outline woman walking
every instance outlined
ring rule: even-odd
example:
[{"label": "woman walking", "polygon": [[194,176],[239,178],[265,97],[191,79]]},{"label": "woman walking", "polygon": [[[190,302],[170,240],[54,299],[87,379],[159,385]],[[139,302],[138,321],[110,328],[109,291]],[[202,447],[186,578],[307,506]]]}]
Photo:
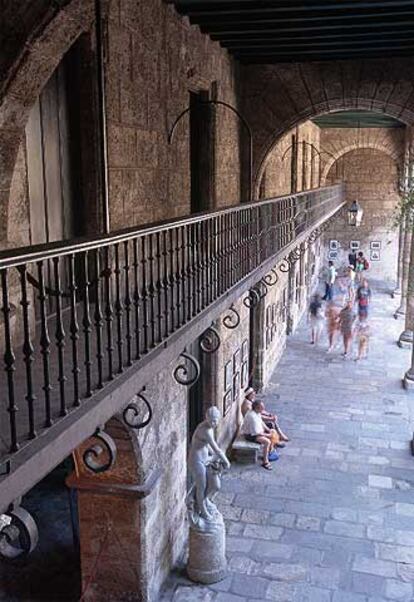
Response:
[{"label": "woman walking", "polygon": [[341,332],[343,337],[344,349],[343,356],[345,360],[348,356],[352,343],[353,329],[353,325],[356,317],[353,311],[352,306],[352,302],[348,301],[345,306],[341,311],[339,315],[339,324]]},{"label": "woman walking", "polygon": [[308,315],[311,326],[311,344],[317,344],[323,327],[323,323],[322,300],[320,294],[315,294],[312,299],[309,306],[309,311]]},{"label": "woman walking", "polygon": [[329,353],[333,350],[336,334],[339,330],[339,309],[334,302],[330,302],[327,306],[326,310],[325,315],[327,322],[327,329],[328,335],[329,347],[327,352]]}]

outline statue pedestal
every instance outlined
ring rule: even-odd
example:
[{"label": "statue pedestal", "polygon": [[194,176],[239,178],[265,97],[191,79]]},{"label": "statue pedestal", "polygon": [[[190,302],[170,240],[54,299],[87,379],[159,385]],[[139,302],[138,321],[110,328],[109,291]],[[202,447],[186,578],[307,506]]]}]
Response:
[{"label": "statue pedestal", "polygon": [[213,530],[203,532],[190,526],[189,549],[189,558],[187,568],[187,572],[188,576],[192,581],[205,584],[211,584],[223,580],[227,574],[227,563],[225,555],[225,529],[224,524],[216,524]]}]

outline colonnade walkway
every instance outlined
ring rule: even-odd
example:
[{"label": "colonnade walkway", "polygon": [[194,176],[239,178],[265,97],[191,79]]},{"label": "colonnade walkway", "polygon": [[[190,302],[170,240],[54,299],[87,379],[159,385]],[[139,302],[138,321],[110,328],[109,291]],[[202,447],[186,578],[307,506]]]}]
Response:
[{"label": "colonnade walkway", "polygon": [[291,440],[270,473],[259,466],[234,465],[225,477],[219,506],[226,519],[229,574],[224,581],[209,587],[192,585],[183,575],[175,574],[161,600],[177,602],[249,602],[254,601],[299,602],[357,602],[414,601],[414,458],[410,455],[409,442],[411,436],[410,405],[414,407],[414,393],[405,392],[401,385],[401,377],[410,364],[410,351],[401,349],[395,344],[404,322],[392,318],[398,302],[383,291],[375,290],[370,316],[373,332],[368,359],[357,362],[342,359],[340,344],[333,354],[327,354],[326,333],[318,347],[311,346],[305,318],[289,342],[281,362],[274,372],[264,398],[266,405],[277,413]]}]

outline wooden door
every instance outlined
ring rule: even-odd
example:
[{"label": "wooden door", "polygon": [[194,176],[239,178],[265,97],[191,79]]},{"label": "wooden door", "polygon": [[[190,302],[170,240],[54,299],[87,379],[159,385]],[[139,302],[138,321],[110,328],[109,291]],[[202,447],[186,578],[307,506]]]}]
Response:
[{"label": "wooden door", "polygon": [[70,85],[73,74],[73,62],[68,55],[63,60],[50,79],[33,107],[26,128],[27,161],[30,215],[31,244],[38,244],[70,239],[81,233],[80,223],[76,223],[76,209],[79,169],[77,164],[79,123],[76,123],[71,106],[77,104],[76,87]]}]

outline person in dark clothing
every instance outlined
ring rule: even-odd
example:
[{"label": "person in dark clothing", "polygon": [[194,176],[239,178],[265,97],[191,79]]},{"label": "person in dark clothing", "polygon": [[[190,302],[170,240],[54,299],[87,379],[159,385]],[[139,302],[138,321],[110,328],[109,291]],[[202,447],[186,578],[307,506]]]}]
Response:
[{"label": "person in dark clothing", "polygon": [[356,295],[356,300],[358,304],[358,313],[359,319],[367,319],[368,315],[368,309],[371,299],[372,294],[367,279],[363,279],[361,285],[358,287]]},{"label": "person in dark clothing", "polygon": [[356,266],[357,258],[356,252],[353,250],[352,249],[348,256],[349,265],[353,265],[352,266],[355,271]]}]

